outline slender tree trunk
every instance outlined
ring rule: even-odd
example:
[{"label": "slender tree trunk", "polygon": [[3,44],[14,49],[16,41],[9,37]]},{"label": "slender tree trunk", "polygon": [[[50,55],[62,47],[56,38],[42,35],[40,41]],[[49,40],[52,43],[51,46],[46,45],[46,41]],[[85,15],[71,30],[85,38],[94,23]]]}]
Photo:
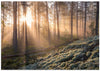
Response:
[{"label": "slender tree trunk", "polygon": [[58,3],[56,1],[56,8],[57,20],[57,32],[58,36],[57,34],[58,38],[58,40],[60,36],[59,29],[59,18],[58,7]]},{"label": "slender tree trunk", "polygon": [[71,4],[71,39],[73,39],[73,1]]},{"label": "slender tree trunk", "polygon": [[40,41],[40,19],[39,8],[39,2],[37,2],[38,8],[38,33],[39,43]]},{"label": "slender tree trunk", "polygon": [[[83,35],[84,30],[83,32],[84,27],[83,20],[83,1],[82,3],[82,33]],[[82,36],[82,37],[83,37],[84,36]]]},{"label": "slender tree trunk", "polygon": [[96,35],[100,34],[98,33],[99,31],[98,26],[99,28],[99,2],[97,2],[97,7],[96,18],[96,25],[95,29]]},{"label": "slender tree trunk", "polygon": [[16,53],[17,50],[17,2],[13,2],[13,46]]},{"label": "slender tree trunk", "polygon": [[46,1],[46,16],[48,27],[48,40],[50,46],[50,32],[49,25],[48,14],[48,3]]},{"label": "slender tree trunk", "polygon": [[56,39],[56,27],[55,16],[55,5],[54,7],[54,42]]},{"label": "slender tree trunk", "polygon": [[20,20],[19,22],[20,16],[20,10],[19,1],[18,3],[18,39],[20,39]]},{"label": "slender tree trunk", "polygon": [[87,2],[85,2],[85,18],[84,29],[84,38],[86,38],[86,25],[87,13],[86,15],[87,7]]},{"label": "slender tree trunk", "polygon": [[[3,46],[3,42],[4,34],[4,30],[5,24],[4,26],[5,22],[4,18],[5,16],[4,15],[5,11],[3,7],[3,18],[2,29],[2,48]],[[3,2],[3,4],[4,4],[4,3]]]},{"label": "slender tree trunk", "polygon": [[37,37],[36,33],[37,35],[37,28],[36,17],[36,12],[37,2],[35,2],[34,9],[34,14],[35,16],[34,20],[35,28],[35,34]]},{"label": "slender tree trunk", "polygon": [[76,22],[77,26],[76,24],[77,36],[78,39],[78,1],[77,4],[77,16],[76,14],[77,18],[76,16],[77,20]]}]

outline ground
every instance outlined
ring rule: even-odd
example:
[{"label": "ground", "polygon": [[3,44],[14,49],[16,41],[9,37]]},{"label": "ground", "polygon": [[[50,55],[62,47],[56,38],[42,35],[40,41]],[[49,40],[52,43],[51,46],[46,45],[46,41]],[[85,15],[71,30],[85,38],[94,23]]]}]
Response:
[{"label": "ground", "polygon": [[48,53],[44,56],[40,56],[38,57],[36,62],[22,67],[19,68],[21,69],[40,69],[44,70],[51,69],[57,70],[55,69],[60,70],[60,69],[63,70],[65,69],[70,70],[84,69],[91,70],[93,69],[98,70],[99,68],[99,36],[94,36],[96,37],[91,37],[83,40],[79,40],[75,41],[74,42],[69,44],[66,46],[62,46],[55,50],[53,50]]}]

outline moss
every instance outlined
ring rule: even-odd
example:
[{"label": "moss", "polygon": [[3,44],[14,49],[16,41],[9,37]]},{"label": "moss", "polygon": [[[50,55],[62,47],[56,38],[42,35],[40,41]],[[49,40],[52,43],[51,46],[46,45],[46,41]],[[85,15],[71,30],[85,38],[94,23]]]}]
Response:
[{"label": "moss", "polygon": [[92,59],[98,57],[99,57],[99,50],[98,49],[96,50],[92,53]]},{"label": "moss", "polygon": [[64,62],[62,63],[61,64],[60,66],[62,67],[65,67],[66,63]]},{"label": "moss", "polygon": [[73,54],[70,54],[70,55],[66,57],[61,59],[58,61],[56,62],[64,62],[70,60],[74,57]]},{"label": "moss", "polygon": [[78,53],[78,54],[74,56],[73,61],[74,62],[80,61],[84,60],[85,56],[85,53]]},{"label": "moss", "polygon": [[76,68],[75,69],[78,67],[79,63],[75,63],[77,64],[71,64],[69,68],[72,69]]},{"label": "moss", "polygon": [[91,56],[91,52],[89,50],[86,54],[87,57],[90,57]]}]

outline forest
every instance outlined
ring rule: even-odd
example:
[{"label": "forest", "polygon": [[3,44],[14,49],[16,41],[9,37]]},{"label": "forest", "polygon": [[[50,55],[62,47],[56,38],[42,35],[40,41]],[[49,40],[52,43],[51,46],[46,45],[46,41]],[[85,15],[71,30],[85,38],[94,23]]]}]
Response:
[{"label": "forest", "polygon": [[99,2],[93,1],[88,2],[90,1],[85,2],[85,1],[58,1],[1,1],[1,60],[1,69],[29,69],[48,70],[52,69],[57,70],[68,70],[85,69],[89,70],[94,69],[99,69]]}]

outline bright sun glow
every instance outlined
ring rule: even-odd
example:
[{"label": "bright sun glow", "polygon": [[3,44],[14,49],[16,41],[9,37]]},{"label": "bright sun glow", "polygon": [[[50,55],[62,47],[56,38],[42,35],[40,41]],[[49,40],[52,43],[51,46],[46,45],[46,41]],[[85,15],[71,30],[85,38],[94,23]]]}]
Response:
[{"label": "bright sun glow", "polygon": [[22,22],[26,21],[27,25],[30,27],[31,27],[32,19],[31,11],[30,8],[27,8],[26,18],[24,15],[21,16],[20,21]]}]

